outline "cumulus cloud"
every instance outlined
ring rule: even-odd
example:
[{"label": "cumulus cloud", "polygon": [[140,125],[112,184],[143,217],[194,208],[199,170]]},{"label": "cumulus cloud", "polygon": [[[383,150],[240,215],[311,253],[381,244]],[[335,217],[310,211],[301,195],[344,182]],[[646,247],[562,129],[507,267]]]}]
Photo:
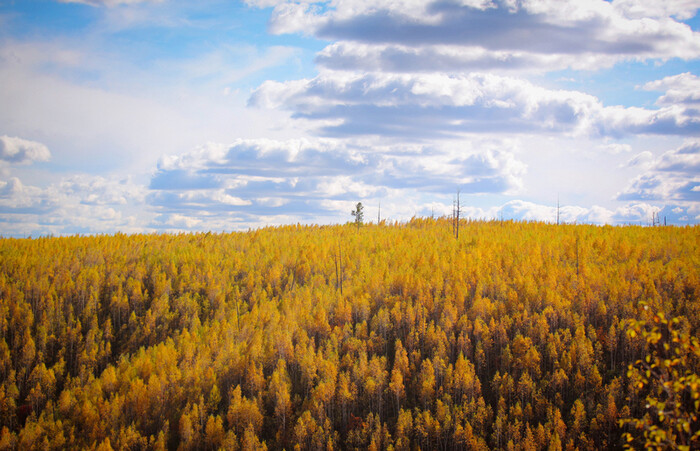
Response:
[{"label": "cumulus cloud", "polygon": [[492,50],[528,50],[546,53],[583,53],[588,52],[633,54],[651,51],[659,52],[672,51],[674,56],[681,56],[680,52],[687,52],[688,56],[695,57],[699,49],[698,37],[684,24],[672,21],[642,20],[625,17],[607,1],[581,1],[509,2],[504,1],[470,2],[410,1],[412,0],[376,2],[356,1],[334,2],[332,8],[321,8],[305,3],[282,3],[276,6],[270,25],[272,32],[313,32],[316,36],[327,39],[379,43],[440,44],[476,45]]},{"label": "cumulus cloud", "polygon": [[[498,218],[531,221],[556,222],[557,214],[557,210],[556,206],[550,205],[543,205],[527,201],[519,200],[512,200],[495,209],[495,213]],[[566,223],[574,223],[578,222],[591,223],[611,223],[612,213],[608,210],[598,206],[590,208],[586,208],[578,206],[560,206],[559,211],[560,221]]]},{"label": "cumulus cloud", "polygon": [[80,199],[80,203],[87,205],[126,205],[133,202],[142,203],[145,196],[145,192],[144,188],[135,184],[129,177],[118,179],[110,179],[99,176],[93,176],[82,174],[64,178],[56,187],[67,196],[71,196]]},{"label": "cumulus cloud", "polygon": [[654,161],[646,165],[647,170],[633,179],[629,184],[626,189],[617,195],[618,200],[632,201],[637,200],[671,202],[700,202],[700,141],[693,140],[676,149],[666,152]]},{"label": "cumulus cloud", "polygon": [[5,135],[0,137],[0,162],[15,164],[30,164],[36,162],[49,161],[51,154],[46,146],[38,142],[23,139],[16,137],[10,137]]},{"label": "cumulus cloud", "polygon": [[274,33],[307,33],[326,40],[338,41],[319,54],[319,62],[327,67],[347,69],[350,65],[359,70],[392,70],[403,72],[428,67],[437,62],[437,69],[460,70],[480,70],[512,66],[524,68],[591,68],[608,67],[618,61],[629,59],[639,60],[676,57],[691,60],[700,56],[700,36],[686,25],[671,18],[685,19],[694,16],[698,6],[689,1],[669,2],[593,1],[533,1],[515,2],[503,0],[450,2],[409,0],[368,2],[363,0],[327,2],[249,1],[257,6],[274,6],[269,28]]},{"label": "cumulus cloud", "polygon": [[65,178],[44,188],[24,184],[19,178],[13,177],[6,181],[0,181],[0,221],[3,233],[16,236],[33,235],[88,233],[100,233],[122,231],[131,232],[144,231],[144,207],[145,188],[136,184],[129,178],[112,180],[97,176],[79,175]]},{"label": "cumulus cloud", "polygon": [[657,100],[657,104],[662,105],[670,105],[679,104],[696,105],[700,104],[700,78],[689,72],[667,77],[660,80],[649,82],[643,85],[643,89],[649,91],[665,91],[665,94]]},{"label": "cumulus cloud", "polygon": [[367,164],[366,155],[351,147],[346,147],[335,141],[302,139],[283,141],[264,139],[246,140],[238,139],[230,147],[212,143],[178,157],[165,157],[159,164],[159,172],[154,179],[151,187],[158,187],[161,182],[160,176],[171,173],[186,174],[178,171],[206,169],[206,174],[227,173],[251,176],[272,177],[297,175],[330,175],[348,172]]},{"label": "cumulus cloud", "polygon": [[32,213],[39,214],[44,213],[53,209],[58,205],[58,200],[52,192],[42,190],[36,187],[30,186],[26,186],[16,177],[12,177],[7,181],[0,181],[0,206],[2,206],[2,216],[15,213]]},{"label": "cumulus cloud", "polygon": [[663,1],[651,0],[613,0],[612,4],[615,9],[619,11],[627,17],[634,18],[641,18],[645,17],[660,18],[673,16],[681,20],[686,20],[694,17],[700,7],[697,1],[693,0],[667,0]]},{"label": "cumulus cloud", "polygon": [[373,73],[367,74],[324,72],[315,78],[283,82],[267,81],[254,91],[249,100],[249,105],[270,108],[283,108],[293,111],[295,117],[318,123],[320,132],[328,136],[372,135],[422,139],[458,136],[464,133],[545,133],[552,132],[619,137],[629,134],[667,134],[690,135],[700,133],[700,116],[676,105],[654,110],[639,108],[606,107],[594,96],[577,91],[549,90],[517,78],[477,73],[455,76],[443,74],[395,74]]},{"label": "cumulus cloud", "polygon": [[430,147],[419,145],[366,146],[329,139],[268,140],[236,140],[230,147],[216,144],[201,147],[181,156],[163,158],[152,177],[148,202],[162,213],[193,214],[198,211],[221,215],[250,218],[289,215],[313,220],[317,218],[335,214],[339,205],[361,199],[388,198],[406,193],[443,193],[458,185],[467,194],[518,192],[526,166],[516,158],[514,149],[507,150],[505,141],[492,142],[476,139],[450,146]]},{"label": "cumulus cloud", "polygon": [[[0,222],[16,224],[1,230],[31,230],[52,233],[122,230],[216,230],[295,222],[338,222],[349,218],[349,211],[358,199],[370,205],[381,200],[383,214],[404,219],[413,215],[449,214],[451,193],[458,188],[468,197],[495,194],[502,196],[533,195],[523,185],[526,163],[545,160],[537,146],[525,151],[512,144],[517,139],[572,137],[604,138],[596,148],[626,168],[639,173],[617,197],[623,208],[564,206],[558,211],[565,222],[621,223],[646,221],[656,202],[674,203],[673,216],[691,218],[700,215],[697,141],[655,158],[650,151],[632,153],[633,144],[615,142],[619,138],[640,135],[700,135],[699,78],[690,72],[639,85],[639,89],[661,93],[655,108],[607,106],[590,93],[541,87],[517,76],[560,69],[594,70],[626,61],[700,59],[700,34],[681,22],[697,14],[697,2],[686,0],[653,1],[649,0],[458,0],[346,0],[316,1],[248,0],[249,5],[273,9],[268,29],[274,33],[303,33],[330,42],[315,58],[322,72],[311,79],[263,82],[249,97],[249,106],[277,110],[285,125],[300,125],[291,132],[270,133],[268,111],[232,112],[230,101],[213,103],[196,96],[150,103],[151,96],[128,96],[98,86],[121,85],[121,77],[138,65],[111,72],[114,61],[94,61],[87,52],[54,50],[69,46],[0,45],[0,59],[7,63],[0,76],[8,88],[0,93],[13,110],[5,113],[7,124],[27,124],[5,132],[22,136],[39,126],[43,136],[68,137],[47,142],[55,153],[70,147],[90,156],[96,147],[110,146],[104,155],[122,155],[125,150],[144,160],[135,167],[153,163],[147,152],[178,154],[161,158],[145,187],[130,180],[76,175],[41,188],[25,185],[16,177],[0,183]],[[257,49],[255,61],[239,64],[239,54],[220,49],[185,61],[157,62],[154,78],[142,74],[144,85],[166,79],[164,91],[205,82],[213,93],[228,92],[242,79],[302,53],[285,48],[270,48],[267,54]],[[163,0],[58,0],[106,7],[101,14],[110,34],[134,26],[152,26],[156,13],[148,6]],[[464,207],[465,215],[473,217],[555,221],[556,207],[516,199],[493,208]],[[41,144],[5,136],[0,138],[0,166],[46,161],[51,155]],[[240,137],[299,136],[304,125],[320,139],[238,139],[230,145],[208,144],[182,154],[196,143]],[[203,117],[224,123],[217,133],[205,131],[197,121]],[[251,130],[249,117],[263,118],[265,126]],[[176,13],[164,23],[184,25],[183,15]],[[130,141],[114,135],[114,130],[129,130]],[[188,112],[175,114],[174,103],[186,104]],[[93,115],[96,108],[117,121]],[[86,85],[81,83],[96,76],[101,81]],[[232,131],[230,117],[240,117]],[[140,8],[117,8],[140,2]]]}]

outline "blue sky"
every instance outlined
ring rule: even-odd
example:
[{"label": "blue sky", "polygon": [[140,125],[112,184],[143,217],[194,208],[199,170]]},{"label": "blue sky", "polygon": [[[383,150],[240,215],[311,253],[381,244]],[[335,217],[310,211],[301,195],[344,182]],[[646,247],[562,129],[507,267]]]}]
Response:
[{"label": "blue sky", "polygon": [[696,224],[700,218],[700,8],[698,0],[508,0],[394,1],[175,0],[0,1],[0,236],[27,236],[125,232],[231,231],[285,223],[343,223],[358,200],[365,204],[368,218],[375,218],[380,201],[383,219],[404,220],[416,215],[451,214],[453,196],[459,189],[465,217],[555,221],[558,198],[564,222],[648,224],[655,212],[672,224]]}]

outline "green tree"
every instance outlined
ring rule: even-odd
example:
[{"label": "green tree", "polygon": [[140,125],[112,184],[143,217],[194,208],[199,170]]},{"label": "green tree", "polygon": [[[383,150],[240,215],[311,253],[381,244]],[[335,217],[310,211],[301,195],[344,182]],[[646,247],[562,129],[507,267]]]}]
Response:
[{"label": "green tree", "polygon": [[363,209],[364,208],[361,202],[357,202],[355,209],[351,211],[351,215],[355,218],[355,223],[358,229],[363,224],[363,220],[364,216]]}]

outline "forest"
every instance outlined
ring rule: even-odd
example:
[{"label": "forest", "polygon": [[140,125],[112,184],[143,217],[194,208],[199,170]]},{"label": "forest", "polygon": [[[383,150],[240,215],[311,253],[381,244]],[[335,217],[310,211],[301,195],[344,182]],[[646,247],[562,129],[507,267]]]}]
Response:
[{"label": "forest", "polygon": [[648,448],[700,449],[700,227],[583,226],[529,222],[461,220],[458,239],[451,218],[415,218],[409,222],[329,226],[282,226],[237,233],[113,235],[0,239],[0,449],[158,449],[445,450],[470,449],[549,450]]}]

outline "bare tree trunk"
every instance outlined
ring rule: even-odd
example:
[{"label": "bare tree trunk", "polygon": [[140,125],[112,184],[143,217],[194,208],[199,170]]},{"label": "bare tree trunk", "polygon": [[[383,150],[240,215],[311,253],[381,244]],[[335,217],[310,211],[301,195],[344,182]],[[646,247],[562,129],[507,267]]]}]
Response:
[{"label": "bare tree trunk", "polygon": [[460,199],[459,194],[460,196],[460,191],[458,188],[457,193],[457,211],[456,230],[456,239],[460,238],[459,237],[460,216]]},{"label": "bare tree trunk", "polygon": [[342,297],[343,285],[342,287],[343,277],[342,252],[339,243],[338,245],[338,252],[335,256],[334,262],[335,260],[336,280],[336,289],[340,291]]},{"label": "bare tree trunk", "polygon": [[456,200],[453,200],[453,212],[452,216],[453,234],[457,240],[459,237],[459,230],[460,208],[460,200],[459,196],[460,192],[458,188],[457,193]]}]

